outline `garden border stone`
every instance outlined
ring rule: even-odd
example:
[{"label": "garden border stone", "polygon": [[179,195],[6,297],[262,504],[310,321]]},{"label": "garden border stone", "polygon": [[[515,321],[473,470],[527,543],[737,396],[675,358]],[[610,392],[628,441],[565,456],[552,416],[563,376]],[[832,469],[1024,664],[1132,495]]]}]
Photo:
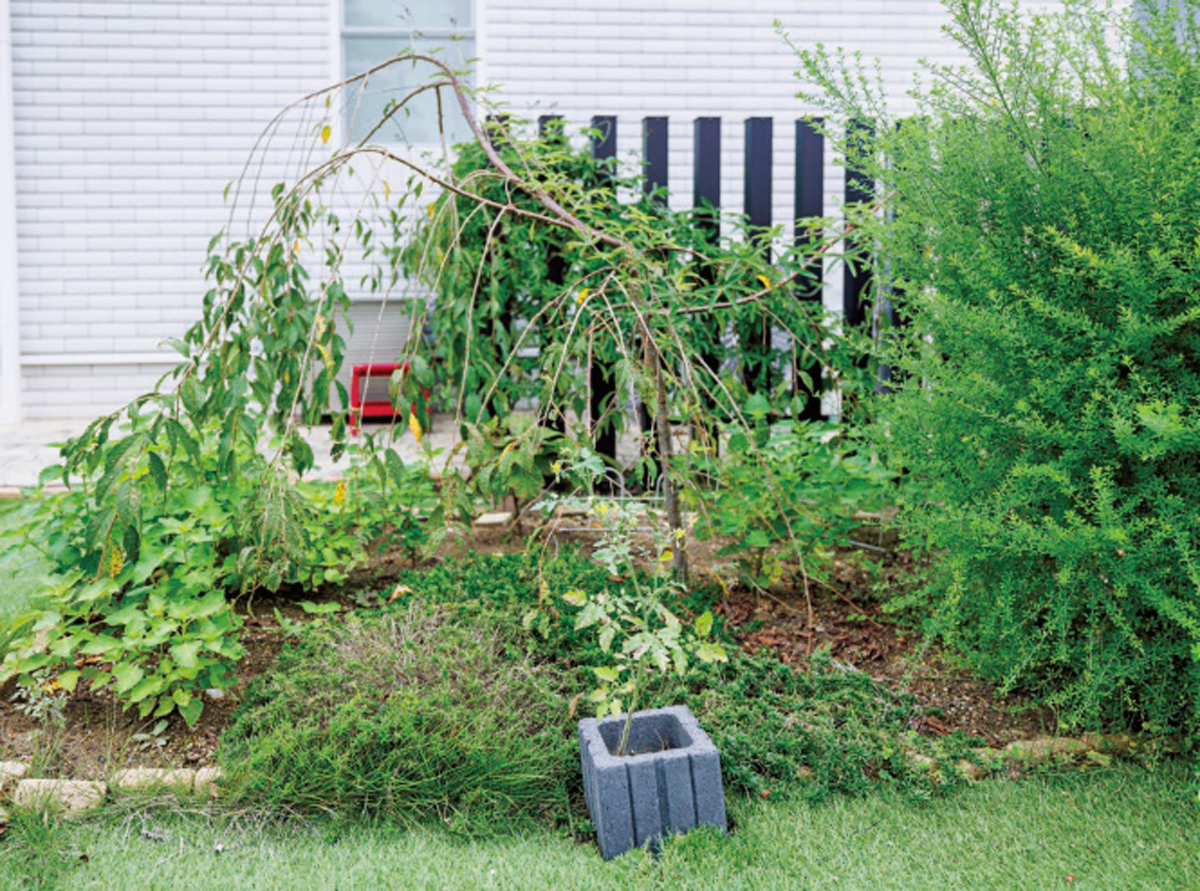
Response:
[{"label": "garden border stone", "polygon": [[23,778],[28,771],[28,765],[20,761],[5,761],[0,763],[0,797],[7,795],[17,782]]},{"label": "garden border stone", "polygon": [[718,750],[686,707],[678,706],[633,713],[629,742],[630,756],[615,756],[626,717],[580,720],[578,727],[585,797],[602,856],[608,860],[636,847],[656,842],[666,835],[685,832],[698,825],[712,825],[727,832],[727,822]]},{"label": "garden border stone", "polygon": [[51,803],[62,810],[64,816],[70,817],[101,806],[107,794],[107,785],[102,782],[79,780],[34,779],[23,779],[18,782],[13,799],[15,804],[32,807]]}]

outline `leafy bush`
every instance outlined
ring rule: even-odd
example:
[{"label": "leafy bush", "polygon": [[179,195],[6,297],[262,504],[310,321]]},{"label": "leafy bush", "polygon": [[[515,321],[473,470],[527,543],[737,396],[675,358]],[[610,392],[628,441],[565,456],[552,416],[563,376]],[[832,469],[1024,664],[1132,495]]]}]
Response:
[{"label": "leafy bush", "polygon": [[405,822],[455,815],[476,827],[563,810],[574,756],[562,725],[568,708],[552,672],[530,665],[498,623],[480,620],[465,622],[450,608],[416,599],[397,612],[354,618],[338,626],[306,630],[299,644],[286,648],[274,673],[255,681],[221,742],[221,759],[232,794],[275,806],[381,816]]},{"label": "leafy bush", "polygon": [[895,476],[876,459],[855,447],[864,445],[854,431],[839,429],[837,424],[784,421],[766,427],[764,413],[759,413],[760,429],[748,432],[732,428],[725,453],[720,458],[689,456],[694,470],[711,482],[686,494],[700,508],[698,538],[728,537],[732,540],[719,551],[718,556],[734,556],[741,576],[759,587],[778,581],[783,571],[782,559],[799,558],[807,569],[818,561],[825,546],[843,542],[854,525],[855,511],[878,506]]},{"label": "leafy bush", "polygon": [[[934,69],[917,116],[896,127],[843,62],[819,49],[800,54],[815,97],[847,118],[877,119],[874,159],[866,167],[894,197],[888,218],[868,223],[894,276],[900,314],[923,339],[896,340],[890,360],[901,372],[897,391],[879,406],[881,439],[926,488],[906,505],[908,530],[926,547],[941,553],[939,583],[912,597],[933,609],[932,628],[1007,686],[1027,686],[1061,709],[1064,723],[1097,726],[1131,723],[1152,730],[1196,729],[1200,696],[1200,447],[1200,257],[1196,237],[1200,195],[1200,58],[1179,43],[1165,15],[1147,30],[1093,3],[1075,3],[1065,15],[1031,18],[992,0],[952,0],[950,33],[973,63],[967,69]],[[1191,20],[1179,23],[1184,42],[1194,47],[1200,34]]]}]

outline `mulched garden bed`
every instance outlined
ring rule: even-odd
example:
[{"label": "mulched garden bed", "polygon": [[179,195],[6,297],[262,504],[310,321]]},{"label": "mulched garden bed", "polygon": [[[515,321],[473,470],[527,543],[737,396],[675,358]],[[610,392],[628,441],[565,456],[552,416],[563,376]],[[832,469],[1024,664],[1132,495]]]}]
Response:
[{"label": "mulched garden bed", "polygon": [[[802,671],[814,651],[827,646],[833,659],[857,668],[894,689],[912,694],[921,710],[913,728],[922,734],[941,735],[962,731],[993,746],[1053,733],[1053,716],[1046,710],[1030,710],[1019,696],[998,696],[992,688],[953,664],[949,656],[923,643],[918,634],[884,613],[873,592],[877,585],[895,586],[915,583],[922,569],[905,551],[878,556],[873,570],[847,552],[833,563],[833,575],[822,583],[810,583],[807,598],[802,586],[790,581],[765,592],[733,587],[715,608],[746,651],[765,651]],[[270,670],[287,637],[274,615],[277,608],[288,622],[306,618],[294,599],[258,597],[246,619],[243,643],[248,653],[237,665],[238,684],[230,690],[207,699],[200,721],[191,729],[175,714],[157,739],[133,738],[150,732],[158,721],[138,719],[135,709],[123,711],[107,691],[79,691],[66,704],[64,729],[42,729],[10,700],[14,684],[10,681],[0,693],[0,756],[29,760],[43,773],[66,778],[98,779],[123,766],[196,767],[212,765],[217,742],[250,678]],[[524,540],[499,529],[448,539],[437,559],[454,559],[472,549],[494,553],[523,548]],[[386,554],[365,572],[356,573],[354,581],[379,591],[407,561]],[[698,578],[721,566],[711,546],[701,545],[688,551]],[[349,607],[365,605],[361,594],[349,588],[334,595]],[[587,534],[572,537],[586,547],[589,543]],[[308,594],[306,599],[329,600],[326,596]]]}]

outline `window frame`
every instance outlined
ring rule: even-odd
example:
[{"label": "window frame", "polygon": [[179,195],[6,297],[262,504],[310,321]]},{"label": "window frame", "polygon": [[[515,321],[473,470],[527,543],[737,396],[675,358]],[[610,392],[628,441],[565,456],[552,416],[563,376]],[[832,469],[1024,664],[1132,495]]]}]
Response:
[{"label": "window frame", "polygon": [[[478,59],[473,69],[472,86],[484,81],[483,75],[482,50],[483,44],[481,15],[484,0],[470,0],[471,21],[470,28],[448,28],[420,29],[409,27],[347,25],[346,0],[334,0],[331,6],[336,45],[332,54],[333,82],[342,82],[350,75],[347,71],[347,39],[356,37],[409,40],[418,35],[424,39],[451,41],[466,38],[474,42],[473,58]],[[337,116],[336,130],[344,143],[351,138],[349,110],[343,107]],[[380,143],[387,145],[403,145],[417,151],[440,147],[438,142],[405,142],[381,138]]]}]

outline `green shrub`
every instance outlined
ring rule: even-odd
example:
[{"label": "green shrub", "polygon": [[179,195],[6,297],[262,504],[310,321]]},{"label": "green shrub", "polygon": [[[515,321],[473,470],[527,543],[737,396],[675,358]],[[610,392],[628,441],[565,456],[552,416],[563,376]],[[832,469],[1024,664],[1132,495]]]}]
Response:
[{"label": "green shrub", "polygon": [[[898,286],[893,298],[919,338],[896,339],[890,360],[902,373],[897,392],[878,405],[880,438],[924,487],[906,506],[907,527],[916,539],[941,554],[939,582],[909,599],[929,605],[933,629],[1008,687],[1026,686],[1062,709],[1063,722],[1095,727],[1129,724],[1151,730],[1195,729],[1200,698],[1200,489],[1200,241],[1200,59],[1173,39],[1171,21],[1143,32],[1127,16],[1080,2],[1061,17],[1030,18],[992,0],[953,0],[949,33],[972,60],[967,69],[935,69],[916,117],[897,127],[838,60],[819,50],[800,54],[820,98],[844,116],[878,120],[868,175],[882,180],[892,211],[870,226]],[[1191,21],[1182,29],[1193,46],[1198,35]]]},{"label": "green shrub", "polygon": [[374,815],[407,823],[433,817],[462,819],[476,828],[563,810],[575,756],[562,729],[568,705],[553,674],[530,664],[496,623],[478,620],[465,622],[449,608],[416,599],[400,611],[350,619],[339,626],[309,628],[299,643],[284,650],[276,671],[255,681],[221,742],[221,759],[233,795],[263,804],[299,810]]},{"label": "green shrub", "polygon": [[825,547],[847,543],[849,533],[860,521],[854,519],[856,511],[878,507],[890,493],[887,486],[895,476],[872,455],[861,453],[862,437],[853,429],[842,429],[834,423],[781,421],[767,426],[763,412],[751,413],[761,423],[759,429],[749,434],[730,424],[726,454],[700,459],[689,455],[694,469],[712,481],[712,487],[698,487],[684,496],[699,507],[698,537],[703,540],[718,536],[730,539],[717,556],[733,556],[740,577],[763,588],[781,579],[785,559],[799,559],[805,572],[824,562]]}]

